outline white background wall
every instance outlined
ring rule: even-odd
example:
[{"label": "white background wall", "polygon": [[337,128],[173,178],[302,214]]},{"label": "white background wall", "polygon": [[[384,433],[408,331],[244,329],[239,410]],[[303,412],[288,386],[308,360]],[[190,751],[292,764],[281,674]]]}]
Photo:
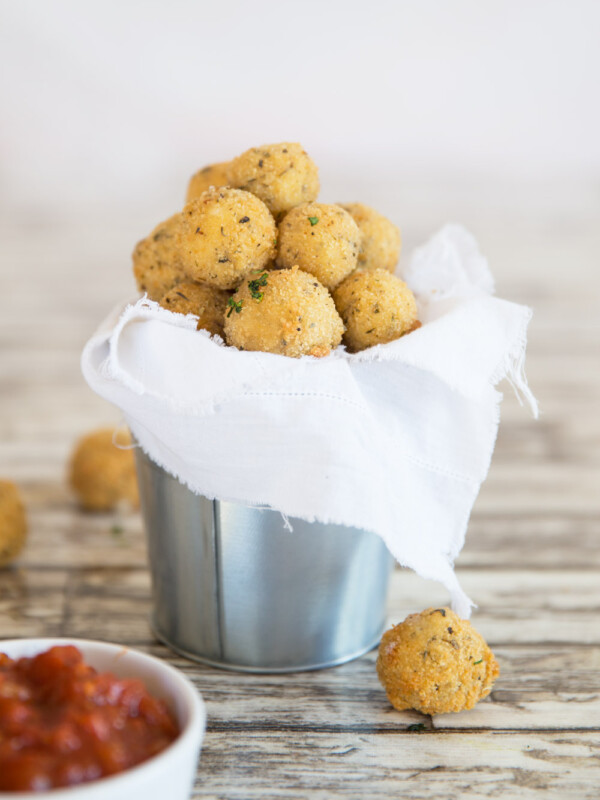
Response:
[{"label": "white background wall", "polygon": [[116,210],[136,207],[165,215],[180,204],[188,175],[207,162],[227,159],[252,145],[287,139],[301,141],[321,167],[323,184],[354,174],[357,186],[420,180],[561,181],[600,179],[600,2],[593,0],[310,0],[151,1],[118,0],[0,0],[0,199],[4,211],[32,207],[52,215],[74,214],[102,206]]}]

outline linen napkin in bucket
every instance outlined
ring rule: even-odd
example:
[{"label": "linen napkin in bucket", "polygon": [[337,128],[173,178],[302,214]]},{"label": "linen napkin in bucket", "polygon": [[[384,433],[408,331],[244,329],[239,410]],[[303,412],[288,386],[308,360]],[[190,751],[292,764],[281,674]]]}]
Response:
[{"label": "linen napkin in bucket", "polygon": [[468,618],[472,604],[454,574],[453,563],[462,546],[472,505],[488,470],[499,423],[500,394],[494,387],[505,376],[528,402],[537,417],[537,406],[524,377],[526,330],[532,313],[528,308],[493,297],[493,278],[471,235],[460,226],[448,225],[416,252],[402,277],[416,293],[422,327],[398,340],[351,355],[341,347],[326,358],[292,358],[259,352],[239,351],[196,327],[196,317],[171,313],[145,298],[113,312],[83,349],[82,370],[91,388],[120,408],[138,444],[149,457],[193,491],[206,497],[277,509],[282,515],[370,530],[381,536],[396,559],[424,577],[441,581],[450,592],[453,609]]}]

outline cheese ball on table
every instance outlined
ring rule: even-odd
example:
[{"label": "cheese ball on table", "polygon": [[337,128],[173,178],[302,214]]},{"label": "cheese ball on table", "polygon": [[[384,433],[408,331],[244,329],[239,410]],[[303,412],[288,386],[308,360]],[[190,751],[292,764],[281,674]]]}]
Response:
[{"label": "cheese ball on table", "polygon": [[275,256],[277,231],[275,221],[264,203],[249,192],[226,187],[218,189],[210,189],[184,207],[181,217],[180,244],[185,270],[189,277],[196,281],[202,281],[221,289],[235,289],[245,276],[255,270],[263,269]]},{"label": "cheese ball on table", "polygon": [[223,327],[224,317],[229,297],[229,293],[203,283],[191,282],[184,282],[176,286],[164,295],[160,301],[160,305],[173,312],[184,314],[193,314],[198,316],[197,330],[203,329],[207,330],[212,334],[223,336]]},{"label": "cheese ball on table", "polygon": [[310,355],[317,357],[324,357],[342,341],[343,325],[329,293],[315,278],[297,268],[252,274],[229,300],[229,308],[225,318],[225,334],[227,343],[242,350],[261,351],[295,357]]},{"label": "cheese ball on table", "polygon": [[24,505],[17,487],[12,481],[0,480],[0,568],[14,560],[20,553],[25,543],[27,532],[27,525]]},{"label": "cheese ball on table", "polygon": [[71,458],[69,478],[69,482],[82,508],[89,511],[109,511],[124,502],[136,507],[139,505],[138,489],[133,451],[125,448],[131,446],[131,438],[128,431],[105,428],[91,432],[77,442]]},{"label": "cheese ball on table", "polygon": [[361,244],[358,257],[358,266],[366,268],[383,268],[393,273],[398,262],[401,245],[401,238],[399,229],[389,220],[377,211],[361,203],[339,204],[349,212],[357,224],[361,233]]},{"label": "cheese ball on table", "polygon": [[374,345],[390,342],[419,327],[416,302],[413,294],[405,283],[384,269],[358,270],[343,281],[332,293],[338,311],[346,327],[344,342],[350,352],[357,352]]},{"label": "cheese ball on table", "polygon": [[360,233],[358,227],[348,212],[339,206],[314,203],[307,203],[292,209],[279,224],[279,246],[277,262],[280,266],[287,267],[298,265],[301,269],[314,275],[327,289],[332,290],[356,268],[360,242]]},{"label": "cheese ball on table", "polygon": [[134,277],[139,291],[147,293],[150,299],[157,301],[172,287],[185,279],[178,247],[179,228],[181,223],[181,214],[176,214],[157,226],[150,235],[138,242],[132,255]]},{"label": "cheese ball on table", "polygon": [[186,199],[186,203],[198,197],[205,191],[211,187],[217,188],[228,185],[228,171],[230,162],[222,162],[207,166],[195,173],[190,179],[187,191]]},{"label": "cheese ball on table", "polygon": [[471,709],[480,700],[488,695],[499,672],[497,661],[483,638],[469,622],[460,618],[448,608],[429,608],[420,613],[409,615],[404,621],[387,631],[382,637],[376,668],[391,704],[399,710],[413,709],[425,714],[436,714]]},{"label": "cheese ball on table", "polygon": [[261,199],[276,218],[299,204],[315,200],[319,192],[318,168],[299,144],[285,142],[250,149],[232,161],[228,172],[231,185],[251,192]]}]

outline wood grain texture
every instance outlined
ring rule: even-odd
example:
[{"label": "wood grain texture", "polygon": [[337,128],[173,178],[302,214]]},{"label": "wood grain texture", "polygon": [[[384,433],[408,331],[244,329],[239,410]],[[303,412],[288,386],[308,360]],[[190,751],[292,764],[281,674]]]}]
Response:
[{"label": "wood grain texture", "polygon": [[[120,415],[87,389],[79,372],[80,348],[109,309],[134,291],[128,261],[133,244],[157,221],[116,218],[56,225],[42,219],[33,229],[27,217],[16,214],[1,225],[0,266],[4,290],[0,295],[0,474],[19,482],[26,502],[30,529],[29,542],[17,565],[0,571],[0,638],[57,635],[104,639],[131,645],[169,661],[187,674],[202,693],[208,707],[208,729],[193,797],[226,800],[254,798],[374,798],[396,796],[445,800],[487,798],[597,798],[600,775],[600,328],[598,315],[600,232],[597,194],[585,186],[570,189],[568,204],[534,189],[491,200],[488,193],[457,186],[389,196],[387,205],[408,221],[403,233],[406,251],[441,223],[448,208],[475,231],[495,270],[499,295],[534,306],[527,366],[529,380],[540,402],[541,418],[533,422],[506,385],[498,442],[489,475],[477,500],[457,570],[463,586],[478,604],[473,621],[497,653],[502,672],[490,697],[468,713],[430,717],[391,709],[374,670],[376,651],[336,669],[280,676],[245,675],[212,669],[171,654],[150,632],[151,591],[142,523],[138,513],[82,514],[65,486],[66,465],[74,440],[88,429],[118,420]],[[442,588],[400,568],[394,573],[389,601],[390,624],[425,606],[448,601]],[[424,724],[422,732],[408,730],[415,722]]]},{"label": "wood grain texture", "polygon": [[354,737],[331,733],[308,734],[300,738],[293,734],[281,734],[275,743],[265,733],[249,736],[243,752],[232,753],[226,731],[208,737],[203,757],[204,774],[197,781],[194,797],[239,800],[247,798],[320,798],[376,798],[407,797],[422,800],[459,800],[463,798],[551,798],[555,800],[577,797],[595,800],[600,776],[599,738],[588,734],[456,734],[415,733],[379,734],[366,732]]}]

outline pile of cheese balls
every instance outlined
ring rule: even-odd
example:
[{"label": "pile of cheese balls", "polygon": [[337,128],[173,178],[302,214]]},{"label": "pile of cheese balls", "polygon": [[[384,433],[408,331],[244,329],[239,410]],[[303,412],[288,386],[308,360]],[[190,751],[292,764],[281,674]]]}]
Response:
[{"label": "pile of cheese balls", "polygon": [[359,203],[340,205],[316,203],[320,187],[317,167],[299,143],[281,143],[252,148],[230,162],[205,167],[190,178],[185,207],[153,230],[133,251],[133,269],[138,289],[170,311],[198,316],[198,328],[220,335],[230,345],[242,350],[261,351],[295,357],[306,355],[323,357],[343,341],[351,353],[394,340],[420,326],[414,297],[408,286],[393,274],[400,252],[400,233],[393,224],[378,212]]}]

